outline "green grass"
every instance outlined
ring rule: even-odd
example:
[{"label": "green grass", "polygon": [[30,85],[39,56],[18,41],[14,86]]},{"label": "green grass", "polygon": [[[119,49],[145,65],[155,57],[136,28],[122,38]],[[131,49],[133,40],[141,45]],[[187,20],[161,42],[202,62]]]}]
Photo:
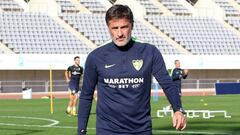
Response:
[{"label": "green grass", "polygon": [[[0,134],[3,135],[76,135],[77,129],[77,117],[70,117],[65,114],[66,105],[68,100],[66,99],[54,99],[54,115],[50,114],[49,99],[35,99],[33,100],[0,100]],[[219,114],[215,117],[210,119],[196,118],[188,118],[188,125],[186,129],[182,132],[176,132],[172,126],[171,117],[156,118],[156,111],[164,106],[169,105],[165,97],[160,97],[158,102],[152,102],[152,109],[153,131],[153,135],[164,134],[189,134],[217,134],[240,134],[240,95],[225,95],[223,96],[206,96],[182,97],[183,102],[185,109],[197,109],[220,110],[226,110],[228,114],[232,116],[232,118],[224,118],[222,114]],[[93,107],[88,126],[90,128],[95,128],[95,101]],[[56,120],[60,122],[57,126],[44,127],[41,125],[48,125],[53,122],[44,120],[34,119],[39,118],[51,119]],[[95,129],[89,129],[87,134],[95,134]],[[204,103],[207,103],[208,105],[204,107]],[[8,117],[10,116],[18,116],[16,117]]]}]

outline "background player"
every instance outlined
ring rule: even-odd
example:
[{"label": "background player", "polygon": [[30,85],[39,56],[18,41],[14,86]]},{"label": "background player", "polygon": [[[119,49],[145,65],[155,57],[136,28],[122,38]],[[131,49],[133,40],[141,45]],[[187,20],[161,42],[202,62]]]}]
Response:
[{"label": "background player", "polygon": [[78,99],[79,86],[80,80],[82,76],[83,72],[83,68],[79,65],[80,63],[80,58],[81,57],[78,56],[74,57],[74,60],[75,64],[71,66],[69,66],[67,70],[66,69],[65,74],[66,82],[69,83],[70,98],[66,112],[67,114],[75,116],[77,115],[76,111],[77,97]]},{"label": "background player", "polygon": [[179,60],[175,60],[174,65],[175,63],[175,68],[172,70],[171,75],[172,78],[174,83],[178,86],[179,95],[181,96],[182,95],[181,90],[181,79],[186,79],[188,74],[188,70],[186,69],[181,69],[180,66],[180,62]]}]

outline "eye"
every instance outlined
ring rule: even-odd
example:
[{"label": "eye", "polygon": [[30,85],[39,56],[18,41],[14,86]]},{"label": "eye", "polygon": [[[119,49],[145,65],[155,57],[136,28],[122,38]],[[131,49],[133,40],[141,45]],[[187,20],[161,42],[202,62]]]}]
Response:
[{"label": "eye", "polygon": [[127,25],[123,26],[122,25],[121,29],[125,29],[130,27]]},{"label": "eye", "polygon": [[112,27],[113,30],[117,30],[119,28],[117,27]]}]

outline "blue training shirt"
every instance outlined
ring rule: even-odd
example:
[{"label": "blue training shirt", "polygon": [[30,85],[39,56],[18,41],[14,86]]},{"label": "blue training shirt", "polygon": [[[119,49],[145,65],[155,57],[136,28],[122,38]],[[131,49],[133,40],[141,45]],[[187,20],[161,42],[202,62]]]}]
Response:
[{"label": "blue training shirt", "polygon": [[187,74],[185,74],[183,69],[179,68],[174,68],[172,72],[172,76],[171,74],[172,79],[177,85],[181,90],[181,79],[186,79],[187,78]]},{"label": "blue training shirt", "polygon": [[96,49],[89,54],[86,61],[82,92],[80,97],[78,115],[78,135],[82,129],[86,130],[95,88],[97,86],[98,97],[96,114],[97,119],[96,128],[97,135],[105,135],[112,134],[110,135],[131,134],[140,134],[149,131],[151,134],[152,126],[150,111],[151,79],[153,74],[163,89],[173,108],[181,108],[181,103],[177,88],[173,83],[166,69],[164,61],[162,56],[158,49],[154,46],[146,43],[142,43],[131,40],[125,47],[119,48],[112,42],[109,43]]},{"label": "blue training shirt", "polygon": [[67,70],[67,71],[71,73],[71,75],[69,85],[69,89],[72,90],[77,91],[75,92],[79,91],[79,85],[80,79],[83,73],[83,69],[82,67],[78,65],[79,66],[73,65],[71,66],[69,66]]}]

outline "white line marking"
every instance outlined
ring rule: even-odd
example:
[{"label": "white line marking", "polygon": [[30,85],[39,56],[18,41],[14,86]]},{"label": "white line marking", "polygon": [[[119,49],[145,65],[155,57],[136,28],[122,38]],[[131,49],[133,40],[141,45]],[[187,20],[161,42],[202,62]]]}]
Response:
[{"label": "white line marking", "polygon": [[[177,131],[161,130],[152,130],[154,134],[155,133],[161,133],[176,134],[180,134],[178,133],[185,134],[198,134],[213,135],[225,135],[228,133],[207,132],[191,131]],[[22,125],[12,124],[4,123],[0,123],[0,125],[12,126],[21,127],[31,127],[46,128],[56,128],[71,129],[77,129],[77,127],[71,126],[56,126],[46,127],[39,125]],[[96,130],[96,128],[86,128],[89,130]]]},{"label": "white line marking", "polygon": [[0,125],[4,125],[11,126],[16,126],[16,124],[10,123],[0,123]]},{"label": "white line marking", "polygon": [[162,130],[152,130],[154,134],[155,133],[166,133],[181,134],[197,134],[212,135],[227,135],[227,133],[213,132],[208,132],[204,131],[206,132],[202,131],[176,131]]},{"label": "white line marking", "polygon": [[[23,127],[30,127],[47,128],[62,128],[73,129],[77,129],[77,127],[75,126],[57,126],[58,123],[59,125],[59,121],[51,119],[35,117],[31,117],[17,116],[0,116],[0,118],[14,118],[25,119],[29,119],[42,120],[49,121],[53,122],[53,123],[46,125],[28,125],[22,124],[6,123],[0,123],[0,125],[10,126]],[[217,135],[215,134],[221,135],[225,135],[228,133],[212,132],[206,132],[202,131],[204,132],[194,131],[177,131],[161,130],[152,130],[153,133],[165,133],[180,134],[178,133],[185,134],[198,134],[213,135]],[[96,128],[86,128],[89,130],[96,130]]]},{"label": "white line marking", "polygon": [[[0,118],[12,118],[23,119],[27,119],[38,120],[49,121],[53,123],[46,125],[29,125],[30,126],[36,126],[49,127],[54,126],[59,124],[59,121],[51,119],[43,118],[36,117],[32,117],[18,116],[0,116]],[[3,125],[4,123],[0,123],[0,125]],[[7,124],[13,124],[11,123],[5,123]],[[25,126],[29,126],[27,125],[25,125]],[[17,125],[19,124],[14,124]]]}]

